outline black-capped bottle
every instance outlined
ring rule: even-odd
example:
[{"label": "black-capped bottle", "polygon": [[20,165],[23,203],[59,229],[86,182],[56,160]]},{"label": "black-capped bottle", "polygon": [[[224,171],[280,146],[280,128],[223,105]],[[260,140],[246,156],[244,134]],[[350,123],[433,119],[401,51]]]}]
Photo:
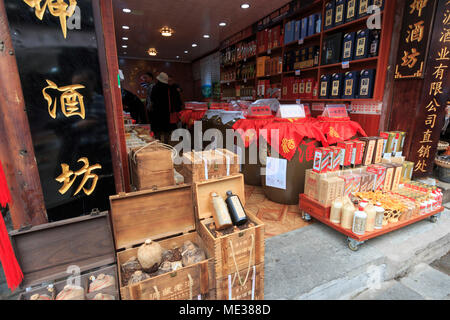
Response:
[{"label": "black-capped bottle", "polygon": [[214,193],[211,194],[212,198],[212,201],[214,209],[213,216],[216,228],[216,230],[223,230],[233,226],[232,221],[226,204],[224,200],[221,196],[214,192]]},{"label": "black-capped bottle", "polygon": [[226,201],[230,215],[234,225],[238,225],[237,226],[245,224],[248,220],[248,219],[241,201],[239,197],[238,196],[233,194],[232,191],[227,191],[227,197]]}]

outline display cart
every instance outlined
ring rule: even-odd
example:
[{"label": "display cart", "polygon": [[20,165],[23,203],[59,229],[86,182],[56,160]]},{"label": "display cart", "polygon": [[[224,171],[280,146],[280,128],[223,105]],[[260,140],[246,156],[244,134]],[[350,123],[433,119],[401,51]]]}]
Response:
[{"label": "display cart", "polygon": [[414,216],[410,219],[396,222],[397,223],[390,223],[379,230],[367,232],[363,235],[358,235],[354,233],[349,229],[346,229],[337,224],[330,222],[330,207],[325,207],[315,200],[304,194],[300,194],[299,207],[302,213],[303,220],[310,221],[312,217],[336,230],[341,233],[347,236],[348,246],[352,251],[357,251],[362,244],[368,240],[390,232],[422,220],[429,218],[431,222],[436,223],[444,209],[443,207],[426,214]]}]

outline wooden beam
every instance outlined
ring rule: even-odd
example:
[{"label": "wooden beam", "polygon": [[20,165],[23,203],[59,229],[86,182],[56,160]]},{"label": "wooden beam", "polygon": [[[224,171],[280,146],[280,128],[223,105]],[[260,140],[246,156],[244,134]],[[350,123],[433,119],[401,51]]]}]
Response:
[{"label": "wooden beam", "polygon": [[12,200],[10,207],[11,216],[14,228],[17,229],[24,225],[40,225],[48,222],[43,194],[29,126],[18,68],[9,28],[4,2],[0,0],[0,82],[2,87],[0,91],[0,159],[4,166],[6,178],[11,192]]},{"label": "wooden beam", "polygon": [[105,101],[110,142],[115,183],[117,193],[130,191],[128,156],[126,148],[124,123],[123,116],[122,94],[118,84],[118,78],[119,72],[117,50],[115,35],[112,0],[101,0],[99,1],[93,1],[93,7],[95,19],[96,33],[98,44],[98,49],[104,97]]}]

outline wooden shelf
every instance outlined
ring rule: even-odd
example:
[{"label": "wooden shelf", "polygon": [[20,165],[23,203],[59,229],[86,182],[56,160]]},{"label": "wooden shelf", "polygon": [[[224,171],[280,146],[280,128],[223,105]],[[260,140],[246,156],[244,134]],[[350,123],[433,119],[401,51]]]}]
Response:
[{"label": "wooden shelf", "polygon": [[349,229],[345,229],[339,225],[333,223],[329,220],[330,208],[325,207],[315,200],[310,198],[306,194],[301,194],[299,205],[300,210],[304,211],[316,219],[345,235],[360,242],[368,240],[390,232],[399,229],[437,214],[445,210],[443,207],[432,212],[415,216],[407,220],[390,223],[381,229],[370,232],[367,232],[363,235],[356,235]]},{"label": "wooden shelf", "polygon": [[299,44],[299,40],[294,41],[286,44],[283,46],[286,48],[292,47],[296,45],[301,46],[308,42],[312,41],[313,40],[320,40],[321,33],[316,33],[316,34],[306,37],[303,40],[303,44]]},{"label": "wooden shelf", "polygon": [[[372,57],[361,59],[353,60],[349,61],[349,63],[350,67],[355,65],[362,64],[370,62],[375,62],[378,60],[378,56],[374,57]],[[325,65],[321,65],[320,68],[321,69],[333,68],[342,66],[342,62],[340,62],[338,63],[331,64]],[[342,69],[345,70],[347,69]]]},{"label": "wooden shelf", "polygon": [[[280,46],[275,48],[269,49],[267,51],[263,52],[257,54],[258,57],[265,56],[274,54],[276,52],[281,51],[283,50],[283,46]],[[270,50],[270,54],[267,52]]]},{"label": "wooden shelf", "polygon": [[[365,16],[360,18],[343,24],[336,26],[326,30],[323,30],[323,33],[326,34],[330,33],[344,29],[354,26],[356,26],[360,24],[364,24],[364,22],[372,15],[367,15]],[[383,11],[382,12],[381,10],[380,15],[383,15]]]},{"label": "wooden shelf", "polygon": [[266,78],[277,77],[282,76],[282,73],[278,74],[272,75],[260,76],[256,78],[258,79],[262,79]]},{"label": "wooden shelf", "polygon": [[[300,70],[300,73],[303,72],[311,71],[316,70],[320,69],[319,68],[319,66],[314,66],[316,67],[312,67],[300,69],[297,70]],[[291,74],[295,74],[296,70],[292,71],[288,71],[282,73],[288,75]]]}]

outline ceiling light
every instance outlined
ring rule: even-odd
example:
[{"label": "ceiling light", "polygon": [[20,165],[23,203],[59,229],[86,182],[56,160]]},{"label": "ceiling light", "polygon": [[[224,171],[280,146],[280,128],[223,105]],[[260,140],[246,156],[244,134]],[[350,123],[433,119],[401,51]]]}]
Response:
[{"label": "ceiling light", "polygon": [[124,26],[126,25],[122,26],[122,28],[126,30],[130,29],[130,27],[128,26]]},{"label": "ceiling light", "polygon": [[147,53],[151,56],[156,56],[157,54],[157,52],[155,48],[150,48]]},{"label": "ceiling light", "polygon": [[162,35],[163,36],[168,37],[172,36],[172,35],[174,32],[174,30],[168,27],[163,27],[160,31]]},{"label": "ceiling light", "polygon": [[225,22],[221,22],[220,24],[219,22],[219,26],[224,27],[227,25]]},{"label": "ceiling light", "polygon": [[188,53],[187,49],[186,51],[184,51],[185,54],[189,54]]},{"label": "ceiling light", "polygon": [[242,4],[241,7],[242,9],[246,9],[250,8],[250,5],[248,4]]},{"label": "ceiling light", "polygon": [[210,37],[211,36],[206,34],[202,36],[204,37],[203,38],[209,39]]},{"label": "ceiling light", "polygon": [[122,53],[125,55],[128,53],[126,52]]},{"label": "ceiling light", "polygon": [[127,48],[129,46],[126,45],[122,45],[122,48]]},{"label": "ceiling light", "polygon": [[121,37],[123,38],[121,39],[126,41],[130,39],[127,37]]},{"label": "ceiling light", "polygon": [[197,47],[198,45],[194,43],[193,45],[192,43],[192,47]]},{"label": "ceiling light", "polygon": [[131,13],[131,10],[127,8],[124,8],[123,11],[125,13]]},{"label": "ceiling light", "polygon": [[180,59],[180,56],[176,56],[177,59]]}]

